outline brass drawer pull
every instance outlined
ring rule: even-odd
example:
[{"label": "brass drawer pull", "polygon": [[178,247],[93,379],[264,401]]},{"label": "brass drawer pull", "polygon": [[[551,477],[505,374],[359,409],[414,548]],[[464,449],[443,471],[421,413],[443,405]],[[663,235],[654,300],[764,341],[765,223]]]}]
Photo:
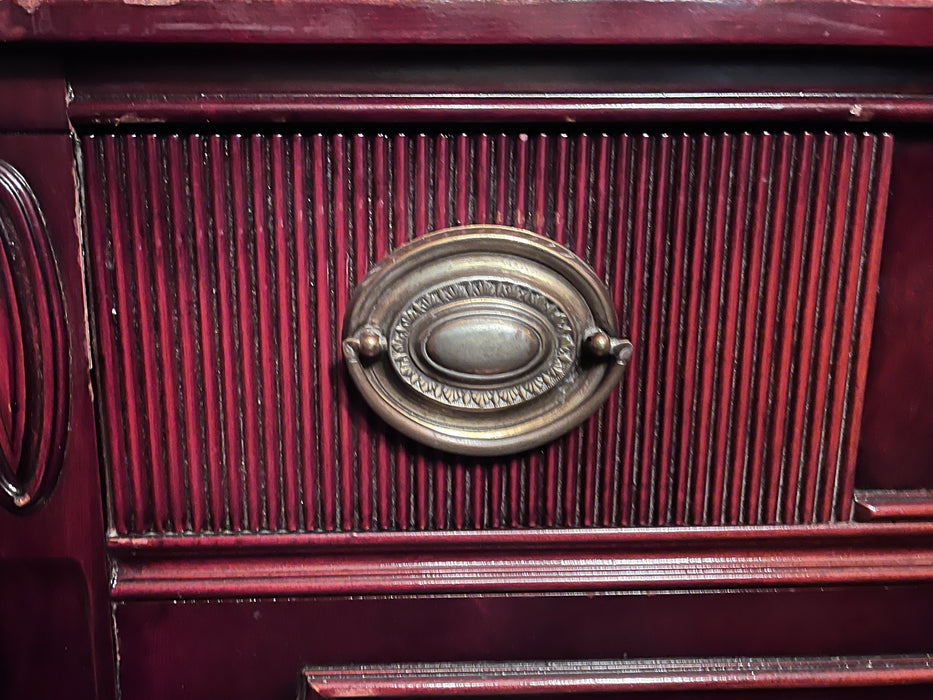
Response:
[{"label": "brass drawer pull", "polygon": [[533,233],[505,227],[481,225],[447,229],[406,244],[378,264],[355,290],[343,326],[343,349],[349,372],[364,398],[383,419],[406,435],[436,448],[471,455],[496,455],[520,451],[545,443],[575,427],[599,407],[620,379],[633,348],[630,342],[616,337],[618,328],[608,289],[584,263],[565,248]]}]

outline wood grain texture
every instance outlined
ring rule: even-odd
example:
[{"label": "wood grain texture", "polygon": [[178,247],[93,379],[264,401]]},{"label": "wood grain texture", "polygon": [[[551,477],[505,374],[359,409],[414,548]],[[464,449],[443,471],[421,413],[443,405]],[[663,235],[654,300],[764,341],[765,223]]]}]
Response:
[{"label": "wood grain texture", "polygon": [[168,3],[132,4],[115,0],[4,0],[0,5],[0,40],[164,42],[315,43],[331,44],[366,43],[404,44],[435,43],[478,45],[501,44],[622,44],[740,44],[904,46],[930,46],[931,10],[917,0],[874,0],[864,3],[824,0],[764,3],[745,0],[734,2],[687,0],[659,5],[649,1],[594,0],[580,5],[529,0],[518,2],[454,3],[437,0],[413,0],[402,3],[375,3],[364,0],[272,1],[245,2],[241,1],[178,0]]},{"label": "wood grain texture", "polygon": [[[849,519],[854,459],[879,263],[892,138],[848,133],[650,135],[546,133],[404,135],[90,136],[83,138],[90,232],[88,251],[105,464],[111,476],[113,528],[117,534],[287,531],[444,530],[533,527],[814,523]],[[464,460],[426,451],[394,435],[365,410],[343,374],[336,342],[349,291],[375,261],[406,241],[446,225],[492,223],[523,226],[572,248],[606,279],[636,351],[621,391],[583,427],[545,448],[503,460]]]},{"label": "wood grain texture", "polygon": [[303,673],[306,684],[300,698],[480,697],[619,693],[670,690],[726,690],[910,685],[933,682],[933,654],[854,657],[639,659],[500,663],[463,663],[376,665],[306,668]]}]

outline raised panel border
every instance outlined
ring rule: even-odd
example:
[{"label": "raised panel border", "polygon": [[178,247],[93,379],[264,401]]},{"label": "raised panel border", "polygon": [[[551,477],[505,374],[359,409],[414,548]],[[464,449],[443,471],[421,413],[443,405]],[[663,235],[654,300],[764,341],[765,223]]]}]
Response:
[{"label": "raised panel border", "polygon": [[450,663],[379,665],[335,667],[310,667],[303,670],[302,699],[421,697],[449,697],[601,694],[639,691],[780,689],[907,685],[933,682],[933,654],[898,655],[799,657],[755,657],[562,661],[504,663]]}]

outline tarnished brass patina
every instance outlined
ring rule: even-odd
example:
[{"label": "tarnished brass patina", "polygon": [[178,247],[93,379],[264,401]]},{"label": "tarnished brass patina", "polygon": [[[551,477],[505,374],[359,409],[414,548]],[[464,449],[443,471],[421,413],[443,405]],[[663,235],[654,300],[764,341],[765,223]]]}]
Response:
[{"label": "tarnished brass patina", "polygon": [[608,290],[583,261],[563,247],[530,232],[501,226],[480,225],[446,229],[407,244],[380,262],[356,288],[343,324],[343,349],[349,372],[365,399],[380,416],[404,434],[438,449],[470,455],[508,454],[543,444],[574,428],[600,406],[619,381],[633,348],[629,341],[617,338],[618,326]]}]

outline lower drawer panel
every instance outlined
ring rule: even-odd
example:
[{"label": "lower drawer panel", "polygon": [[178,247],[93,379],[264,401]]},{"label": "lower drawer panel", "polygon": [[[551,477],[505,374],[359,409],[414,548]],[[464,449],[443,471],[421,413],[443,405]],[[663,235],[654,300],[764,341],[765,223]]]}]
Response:
[{"label": "lower drawer panel", "polygon": [[[259,600],[219,602],[130,602],[115,605],[122,697],[138,700],[211,697],[282,700],[295,698],[304,668],[394,664],[504,662],[514,663],[572,659],[633,659],[748,658],[761,659],[885,655],[923,655],[933,648],[933,584],[768,591],[602,595],[444,597],[440,598]],[[848,688],[849,695],[803,689],[749,690],[748,698],[873,697],[928,697],[906,686],[873,693]]]}]

